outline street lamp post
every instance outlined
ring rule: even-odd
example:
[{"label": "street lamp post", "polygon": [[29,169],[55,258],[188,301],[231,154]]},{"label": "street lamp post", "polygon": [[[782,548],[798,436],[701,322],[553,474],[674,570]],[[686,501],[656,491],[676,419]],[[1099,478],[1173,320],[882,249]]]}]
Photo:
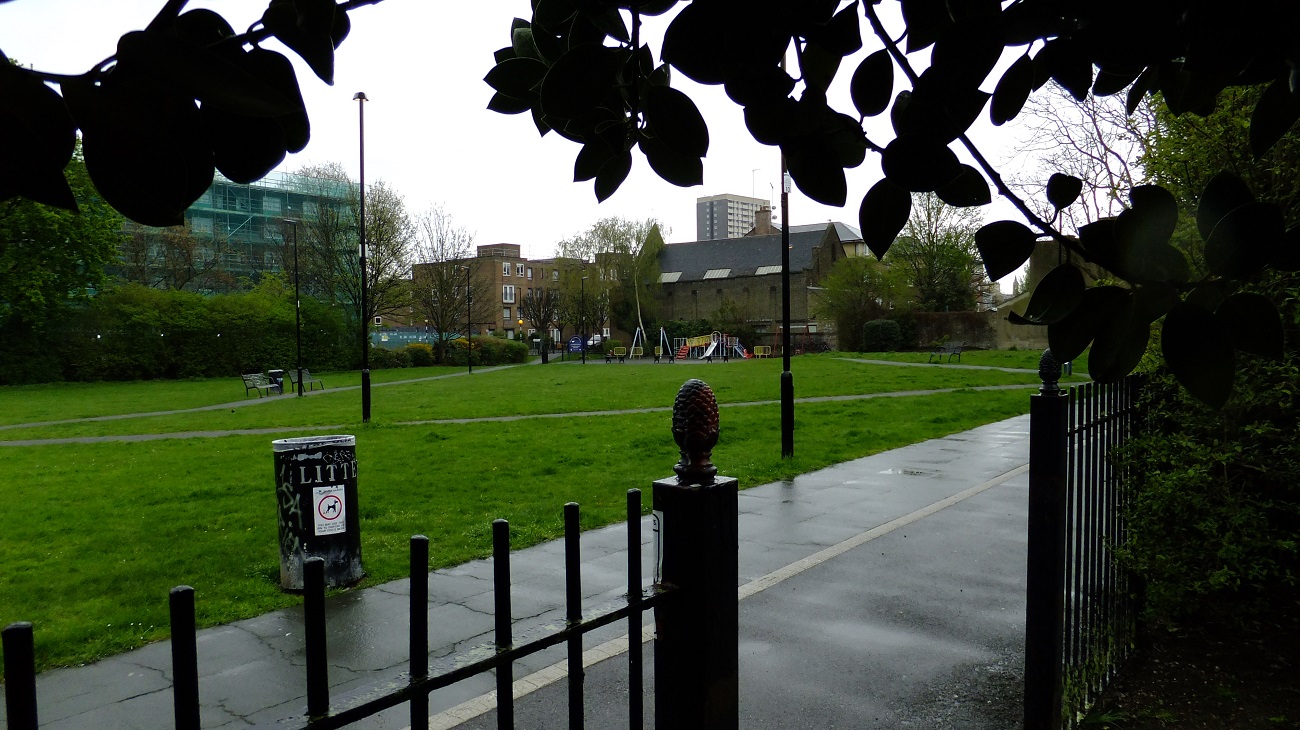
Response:
[{"label": "street lamp post", "polygon": [[363,337],[362,348],[363,364],[361,376],[362,414],[363,422],[370,422],[371,402],[369,360],[370,337],[369,339],[370,317],[368,309],[368,273],[366,251],[366,232],[364,154],[364,103],[369,100],[363,92],[357,92],[352,99],[359,102],[359,150],[360,154],[359,221],[361,292],[362,333]]},{"label": "street lamp post", "polygon": [[582,365],[586,362],[587,341],[586,326],[587,314],[585,306],[585,281],[589,278],[585,275],[581,277],[580,288],[580,327],[582,331],[581,338],[581,351]]},{"label": "street lamp post", "polygon": [[303,388],[303,373],[301,357],[301,313],[298,254],[298,243],[296,231],[298,220],[286,219],[284,222],[290,225],[293,233],[295,305],[296,355],[297,387],[297,394],[300,398],[304,395]]},{"label": "street lamp post", "polygon": [[466,329],[468,374],[472,375],[472,289],[470,276],[471,270],[469,266],[463,266],[466,273],[467,325]]}]

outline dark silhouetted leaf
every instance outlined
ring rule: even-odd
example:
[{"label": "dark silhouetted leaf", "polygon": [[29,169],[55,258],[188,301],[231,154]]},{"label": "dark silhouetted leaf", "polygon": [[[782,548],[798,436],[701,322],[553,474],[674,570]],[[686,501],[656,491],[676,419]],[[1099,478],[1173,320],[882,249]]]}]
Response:
[{"label": "dark silhouetted leaf", "polygon": [[[646,2],[639,2],[634,5],[642,16],[650,17],[661,15],[665,13],[677,4],[680,0],[646,0]],[[632,7],[633,3],[625,1],[619,3],[619,7],[628,8]]]},{"label": "dark silhouetted leaf", "polygon": [[[512,30],[512,47],[515,57],[544,61],[544,57],[538,48],[534,38],[534,32],[529,24],[521,27],[517,27]],[[528,23],[516,18],[516,23]]]},{"label": "dark silhouetted leaf", "polygon": [[1035,76],[1040,78],[1044,72],[1064,88],[1077,100],[1081,101],[1087,98],[1093,79],[1093,67],[1091,61],[1084,52],[1081,45],[1067,38],[1058,38],[1048,42],[1035,58],[1035,63],[1042,71]]},{"label": "dark silhouetted leaf", "polygon": [[1093,83],[1092,91],[1095,96],[1103,97],[1115,94],[1130,86],[1140,75],[1140,70],[1121,72],[1104,69],[1099,70]]},{"label": "dark silhouetted leaf", "polygon": [[1256,272],[1274,258],[1281,247],[1285,233],[1284,222],[1281,211],[1276,205],[1267,203],[1251,203],[1237,208],[1223,217],[1214,228],[1205,244],[1205,261],[1211,272],[1223,276],[1233,278],[1248,276]]},{"label": "dark silhouetted leaf", "polygon": [[1255,202],[1255,198],[1244,182],[1233,173],[1226,171],[1219,171],[1206,185],[1202,193],[1196,213],[1197,226],[1202,240],[1208,240],[1214,228],[1225,215],[1242,206]]},{"label": "dark silhouetted leaf", "polygon": [[1292,272],[1300,270],[1300,226],[1296,226],[1287,231],[1280,246],[1274,257],[1272,265],[1279,270]]},{"label": "dark silhouetted leaf", "polygon": [[1250,146],[1253,154],[1257,157],[1264,155],[1300,118],[1300,94],[1293,93],[1289,88],[1289,80],[1285,77],[1273,82],[1261,97],[1256,106],[1252,115],[1249,133]]},{"label": "dark silhouetted leaf", "polygon": [[[1177,222],[1177,205],[1172,195],[1161,187],[1149,185],[1133,188],[1130,197],[1132,206],[1117,216],[1114,233],[1121,252],[1131,255],[1139,255],[1146,250],[1167,242],[1172,234]],[[1127,269],[1133,268],[1130,264]]]},{"label": "dark silhouetted leaf", "polygon": [[847,195],[847,184],[843,168],[838,163],[828,144],[820,137],[804,137],[781,146],[786,157],[789,173],[800,191],[816,202],[837,207],[844,206]]},{"label": "dark silhouetted leaf", "polygon": [[846,115],[831,112],[823,125],[825,138],[834,154],[834,159],[843,168],[849,169],[857,167],[864,162],[867,149],[866,137],[858,121]]},{"label": "dark silhouetted leaf", "polygon": [[540,92],[543,111],[546,115],[567,119],[572,119],[591,113],[592,109],[612,90],[618,70],[619,62],[614,50],[595,44],[584,44],[572,49],[559,58],[546,74],[541,84]]},{"label": "dark silhouetted leaf", "polygon": [[531,116],[538,131],[540,136],[544,136],[553,129],[552,128],[542,113],[539,107],[533,107]]},{"label": "dark silhouetted leaf", "polygon": [[923,74],[914,87],[905,107],[900,109],[896,106],[891,118],[900,135],[918,135],[946,144],[965,132],[980,114],[989,97],[972,84],[968,84],[934,73],[932,69]]},{"label": "dark silhouetted leaf", "polygon": [[1148,68],[1141,74],[1130,88],[1126,96],[1126,110],[1127,114],[1132,115],[1140,104],[1142,99],[1152,87],[1157,71],[1157,67],[1153,66]]},{"label": "dark silhouetted leaf", "polygon": [[975,241],[990,280],[997,281],[1016,270],[1030,258],[1036,244],[1038,234],[1019,222],[1005,220],[986,224],[975,233]]},{"label": "dark silhouetted leaf", "polygon": [[896,96],[893,104],[890,109],[890,120],[896,136],[901,136],[907,114],[907,111],[911,104],[912,94],[911,90],[902,90]]},{"label": "dark silhouetted leaf", "polygon": [[208,189],[214,176],[213,154],[202,132],[202,119],[193,100],[149,79],[128,74],[119,66],[99,87],[83,76],[61,83],[70,109],[81,126],[85,165],[96,188],[108,204],[132,220],[150,226],[182,225],[184,211]]},{"label": "dark silhouetted leaf", "polygon": [[1071,264],[1066,263],[1053,269],[1036,286],[1025,309],[1024,318],[1038,324],[1050,324],[1059,321],[1071,313],[1080,302],[1085,290],[1084,280],[1081,272]]},{"label": "dark silhouetted leaf", "polygon": [[207,135],[213,150],[213,160],[217,168],[225,177],[239,184],[248,184],[260,179],[282,162],[286,155],[286,145],[282,128],[274,119],[263,117],[245,117],[229,113],[220,108],[204,106],[200,112],[207,128]]},{"label": "dark silhouetted leaf", "polygon": [[578,10],[578,4],[573,0],[537,0],[533,5],[533,21],[535,25],[540,25],[546,28],[558,29],[571,20]]},{"label": "dark silhouetted leaf", "polygon": [[667,86],[652,86],[646,94],[644,111],[647,123],[651,131],[660,141],[687,156],[702,157],[706,155],[709,147],[709,134],[705,121],[693,102],[686,94]]},{"label": "dark silhouetted leaf", "polygon": [[722,13],[706,4],[693,2],[682,9],[673,20],[665,33],[661,54],[661,58],[698,83],[709,85],[724,83],[727,61],[724,31],[728,20]]},{"label": "dark silhouetted leaf", "polygon": [[643,136],[639,143],[639,147],[653,170],[664,180],[680,187],[688,187],[701,184],[703,180],[703,165],[700,158],[681,154],[661,142],[653,136]]},{"label": "dark silhouetted leaf", "polygon": [[350,28],[350,22],[345,11],[340,10],[334,0],[272,0],[262,18],[263,24],[274,36],[300,56],[320,79],[329,85],[333,85],[334,51],[346,36]]},{"label": "dark silhouetted leaf", "polygon": [[801,68],[804,80],[808,88],[815,90],[824,96],[835,76],[843,57],[814,42],[810,42],[805,45],[804,53],[800,56]]},{"label": "dark silhouetted leaf", "polygon": [[510,97],[499,92],[494,94],[487,105],[487,109],[498,113],[507,114],[518,114],[531,110],[536,102],[517,99]]},{"label": "dark silhouetted leaf", "polygon": [[980,86],[999,59],[1003,50],[1001,39],[988,18],[976,18],[949,27],[936,42],[932,51],[930,69],[926,72],[942,76],[949,84],[974,88]]},{"label": "dark silhouetted leaf", "polygon": [[[270,117],[295,112],[294,100],[280,89],[246,70],[236,57],[221,55],[170,32],[152,33],[138,31],[122,35],[118,45],[118,63],[134,73],[155,76],[176,91],[189,94],[206,105],[216,105],[238,115]],[[296,78],[291,86],[297,92]]]},{"label": "dark silhouetted leaf", "polygon": [[630,42],[630,36],[621,15],[615,7],[605,7],[593,6],[589,9],[584,7],[581,11],[589,21],[608,36],[622,42]]},{"label": "dark silhouetted leaf", "polygon": [[886,109],[892,96],[894,68],[892,60],[887,51],[881,50],[871,54],[859,64],[852,77],[850,85],[850,92],[854,105],[862,116],[867,117],[876,116]]},{"label": "dark silhouetted leaf", "polygon": [[951,17],[948,12],[945,0],[901,0],[902,12],[907,29],[907,52],[911,53],[933,44],[952,23]]},{"label": "dark silhouetted leaf", "polygon": [[729,70],[725,86],[726,93],[733,101],[742,106],[748,106],[752,104],[761,104],[788,96],[795,86],[795,80],[779,67],[773,66],[745,66]]},{"label": "dark silhouetted leaf", "polygon": [[1050,203],[1058,210],[1064,209],[1076,201],[1082,190],[1082,181],[1075,177],[1059,173],[1055,173],[1050,176],[1046,189],[1046,195]]},{"label": "dark silhouetted leaf", "polygon": [[491,69],[483,80],[496,91],[515,99],[526,100],[534,100],[538,97],[536,88],[548,72],[548,67],[540,61],[529,58],[516,57],[499,63]]},{"label": "dark silhouetted leaf", "polygon": [[0,57],[0,96],[6,103],[0,107],[0,192],[0,201],[18,194],[40,203],[76,211],[76,201],[62,171],[72,157],[76,137],[74,123],[62,98],[33,74],[19,68]]},{"label": "dark silhouetted leaf", "polygon": [[809,30],[808,39],[817,43],[828,51],[841,57],[851,55],[862,48],[862,41],[859,23],[859,11],[857,2],[855,1],[840,10],[822,27]]},{"label": "dark silhouetted leaf", "polygon": [[1164,316],[1170,309],[1180,303],[1178,289],[1173,285],[1166,283],[1157,282],[1133,287],[1133,315],[1136,320],[1149,324]]},{"label": "dark silhouetted leaf", "polygon": [[1150,325],[1127,314],[1110,320],[1096,319],[1096,331],[1089,359],[1089,376],[1100,382],[1115,382],[1129,374],[1137,367],[1146,351],[1150,336]]},{"label": "dark silhouetted leaf", "polygon": [[1079,306],[1066,317],[1048,326],[1048,344],[1054,356],[1061,362],[1070,362],[1080,357],[1092,342],[1095,335],[1096,318],[1093,311],[1084,306]]},{"label": "dark silhouetted leaf", "polygon": [[880,260],[885,255],[894,240],[906,224],[910,215],[912,202],[910,193],[898,187],[885,178],[873,185],[863,199],[859,213],[859,221],[864,243]]},{"label": "dark silhouetted leaf", "polygon": [[602,202],[610,197],[620,186],[630,172],[632,161],[630,152],[620,151],[611,156],[601,167],[595,178],[594,189],[598,201]]},{"label": "dark silhouetted leaf", "polygon": [[771,101],[757,102],[746,107],[744,115],[747,128],[757,142],[772,146],[779,145],[789,137],[789,128],[797,110],[797,102],[789,97],[782,97]]},{"label": "dark silhouetted leaf", "polygon": [[574,175],[574,182],[581,182],[595,178],[600,171],[602,166],[614,156],[615,152],[602,138],[596,138],[584,144],[575,160]]},{"label": "dark silhouetted leaf", "polygon": [[513,47],[504,47],[494,52],[494,63],[500,63],[506,60],[512,59],[516,57]]},{"label": "dark silhouetted leaf", "polygon": [[1220,320],[1207,310],[1185,303],[1171,310],[1164,320],[1161,337],[1162,353],[1167,366],[1179,382],[1196,398],[1216,409],[1224,405],[1231,394],[1235,365],[1231,336]]},{"label": "dark silhouetted leaf", "polygon": [[990,107],[990,119],[994,125],[1001,125],[1017,116],[1033,89],[1034,77],[1034,64],[1028,56],[1024,55],[1015,61],[1005,72],[995,88]]},{"label": "dark silhouetted leaf", "polygon": [[968,165],[962,164],[958,175],[953,180],[935,191],[939,198],[949,205],[957,207],[970,207],[986,205],[991,202],[991,194],[988,184],[980,173],[974,168]]},{"label": "dark silhouetted leaf", "polygon": [[1238,350],[1276,359],[1283,357],[1284,334],[1282,320],[1276,308],[1268,298],[1257,293],[1241,292],[1228,297],[1215,311],[1215,316],[1231,336],[1234,347]]},{"label": "dark silhouetted leaf", "polygon": [[896,138],[883,151],[881,161],[882,169],[889,180],[901,188],[913,192],[930,192],[942,187],[956,178],[962,169],[955,154],[944,145],[923,137],[905,135]]}]

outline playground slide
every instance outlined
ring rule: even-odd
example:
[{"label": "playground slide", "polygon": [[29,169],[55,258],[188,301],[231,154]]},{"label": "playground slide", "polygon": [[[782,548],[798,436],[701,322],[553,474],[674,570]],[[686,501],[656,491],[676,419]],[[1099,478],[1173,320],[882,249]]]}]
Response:
[{"label": "playground slide", "polygon": [[704,353],[700,357],[700,359],[708,358],[712,356],[715,351],[719,342],[713,340],[708,346]]},{"label": "playground slide", "polygon": [[737,343],[735,346],[735,351],[743,358],[748,359],[752,357],[751,353],[748,352],[741,344]]}]

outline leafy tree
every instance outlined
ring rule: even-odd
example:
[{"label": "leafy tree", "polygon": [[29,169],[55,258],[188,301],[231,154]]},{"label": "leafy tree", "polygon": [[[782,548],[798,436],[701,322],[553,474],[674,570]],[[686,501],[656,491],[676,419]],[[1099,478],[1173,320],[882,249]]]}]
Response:
[{"label": "leafy tree", "polygon": [[666,226],[655,219],[633,220],[617,217],[600,219],[587,230],[557,244],[557,255],[597,263],[606,274],[601,280],[601,289],[606,293],[617,326],[629,331],[639,327],[644,330],[645,310],[653,304],[658,275],[658,257],[665,244],[662,233]]},{"label": "leafy tree", "polygon": [[81,214],[27,199],[13,198],[0,202],[0,325],[23,323],[32,327],[86,298],[89,293],[104,287],[106,266],[115,259],[122,237],[122,217],[97,197],[79,152],[70,159],[66,172],[69,188]]},{"label": "leafy tree", "polygon": [[917,307],[924,311],[970,311],[975,309],[980,295],[987,287],[976,247],[975,234],[980,226],[979,212],[973,209],[948,206],[933,192],[915,195],[911,215],[901,236],[888,253],[886,261],[900,271],[915,293]]},{"label": "leafy tree", "polygon": [[411,300],[417,316],[424,318],[439,336],[434,346],[436,363],[444,363],[447,355],[447,334],[458,331],[467,321],[469,305],[477,301],[480,310],[479,319],[486,318],[481,309],[492,302],[487,283],[482,276],[475,278],[473,270],[476,264],[472,256],[474,236],[465,229],[455,225],[451,216],[439,207],[433,207],[417,216],[415,223],[416,235],[415,251],[416,263],[412,268]]},{"label": "leafy tree", "polygon": [[847,257],[837,261],[821,283],[822,290],[815,301],[814,310],[817,316],[834,320],[839,350],[858,351],[862,344],[863,326],[868,322],[881,317],[889,312],[891,303],[901,303],[908,291],[900,270],[869,257]]}]

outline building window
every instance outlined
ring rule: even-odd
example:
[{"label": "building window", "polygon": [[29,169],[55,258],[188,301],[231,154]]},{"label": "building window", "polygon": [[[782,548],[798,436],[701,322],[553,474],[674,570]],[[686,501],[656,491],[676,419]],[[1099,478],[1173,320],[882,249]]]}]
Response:
[{"label": "building window", "polygon": [[532,267],[528,267],[526,271],[526,275],[528,280],[532,280],[533,276],[533,269]]},{"label": "building window", "polygon": [[281,212],[281,200],[274,197],[266,197],[263,201],[263,214],[279,216]]},{"label": "building window", "polygon": [[375,316],[374,319],[374,325],[379,326],[383,325],[382,324],[382,316]]},{"label": "building window", "polygon": [[191,229],[194,234],[211,234],[213,231],[213,219],[205,217],[195,217],[191,219]]},{"label": "building window", "polygon": [[558,281],[559,279],[559,273],[558,268],[557,270],[553,270],[552,275],[552,277],[554,281]]},{"label": "building window", "polygon": [[602,328],[602,337],[605,339],[609,339],[610,335],[610,329],[607,327]]},{"label": "building window", "polygon": [[525,271],[525,267],[521,262],[516,265],[516,276],[524,276]]},{"label": "building window", "polygon": [[506,329],[506,338],[510,340],[515,339],[515,329]]},{"label": "building window", "polygon": [[511,264],[508,262],[503,262],[503,276],[511,276]]},{"label": "building window", "polygon": [[511,285],[505,285],[503,288],[503,303],[508,303],[513,304],[515,301],[515,286]]},{"label": "building window", "polygon": [[508,321],[511,319],[511,308],[505,307],[503,310],[503,320]]}]

